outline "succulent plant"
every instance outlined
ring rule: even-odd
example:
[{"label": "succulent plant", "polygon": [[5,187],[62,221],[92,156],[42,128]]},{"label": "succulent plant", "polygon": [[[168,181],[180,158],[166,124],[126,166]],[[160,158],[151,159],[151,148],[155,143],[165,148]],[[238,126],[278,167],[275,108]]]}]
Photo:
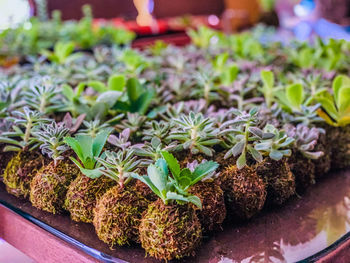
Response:
[{"label": "succulent plant", "polygon": [[294,148],[298,150],[303,156],[309,159],[316,159],[320,158],[323,154],[323,152],[319,151],[314,151],[314,149],[318,141],[319,135],[322,131],[319,129],[315,127],[310,128],[305,125],[299,123],[296,127],[292,125],[284,125],[284,129],[289,137],[294,139],[294,143],[293,144]]},{"label": "succulent plant", "polygon": [[141,163],[143,166],[147,166],[152,163],[161,158],[162,158],[162,156],[161,152],[165,150],[168,151],[175,147],[176,147],[176,143],[174,143],[174,142],[169,145],[164,145],[159,138],[155,137],[153,137],[150,142],[147,142],[143,144],[136,144],[132,146],[135,150],[135,154],[138,156],[143,157],[143,159],[141,159]]},{"label": "succulent plant", "polygon": [[219,91],[220,91],[219,87],[214,84],[214,80],[211,76],[207,71],[200,71],[195,74],[194,79],[196,85],[192,90],[190,96],[197,99],[201,98],[205,100],[206,104],[207,107],[211,102],[220,100],[220,98]]},{"label": "succulent plant", "polygon": [[272,138],[259,140],[259,142],[255,144],[255,150],[261,152],[263,156],[268,156],[272,159],[277,161],[282,159],[285,156],[290,156],[292,152],[290,148],[292,144],[295,140],[291,137],[288,136],[285,131],[281,130],[279,130],[273,126],[269,124],[268,124],[264,127],[263,132],[274,135]]},{"label": "succulent plant", "polygon": [[243,167],[247,165],[247,158],[246,156],[248,152],[255,161],[260,162],[263,160],[263,156],[259,151],[255,149],[254,144],[255,143],[261,140],[265,140],[273,138],[275,135],[270,132],[265,132],[255,126],[258,121],[258,108],[253,108],[247,113],[236,111],[237,118],[225,122],[220,126],[223,130],[219,133],[224,137],[223,142],[224,147],[229,149],[226,153],[224,157],[226,159],[232,156],[237,157],[239,154],[236,164],[239,170],[243,168]]},{"label": "succulent plant", "polygon": [[284,123],[301,123],[305,125],[309,126],[324,122],[324,120],[318,115],[318,111],[321,105],[319,104],[314,104],[316,105],[306,106],[302,105],[299,111],[292,114],[285,112],[280,112],[281,118]]},{"label": "succulent plant", "polygon": [[97,134],[101,131],[108,129],[108,130],[112,130],[112,128],[107,122],[101,123],[101,121],[97,119],[98,120],[90,121],[85,121],[85,119],[82,123],[85,127],[85,129],[79,129],[77,135],[88,135],[92,137],[93,138],[95,138]]},{"label": "succulent plant", "polygon": [[173,120],[174,124],[175,124],[167,139],[172,140],[177,140],[179,143],[177,149],[189,150],[191,154],[195,154],[202,153],[208,156],[212,156],[214,151],[212,146],[219,143],[220,141],[217,137],[219,130],[213,127],[214,125],[214,121],[208,118],[206,118],[200,113],[196,114],[191,112],[187,115],[182,115],[178,118]]},{"label": "succulent plant", "polygon": [[130,133],[133,135],[137,135],[141,134],[140,128],[141,128],[147,119],[147,117],[145,116],[143,116],[137,113],[127,113],[126,118],[121,120],[115,127],[117,131],[121,131],[128,128],[130,129]]},{"label": "succulent plant", "polygon": [[35,139],[33,135],[33,129],[41,123],[47,123],[49,120],[43,117],[43,116],[40,112],[30,110],[28,107],[24,107],[23,112],[17,111],[12,112],[13,117],[6,118],[13,123],[12,128],[13,131],[3,132],[0,138],[0,142],[7,144],[3,151],[11,151],[32,150],[39,146]]},{"label": "succulent plant", "polygon": [[47,57],[51,62],[59,64],[63,64],[67,62],[67,60],[77,59],[76,58],[82,54],[77,53],[73,54],[72,54],[74,50],[75,46],[73,42],[57,42],[54,47],[54,48],[53,52],[46,50],[42,51],[43,55]]},{"label": "succulent plant", "polygon": [[350,124],[350,78],[344,75],[338,75],[334,80],[332,86],[333,96],[327,91],[320,94],[315,98],[322,105],[322,109],[318,110],[319,115],[330,125],[338,127],[339,126],[345,126]]},{"label": "succulent plant", "polygon": [[97,158],[100,157],[101,153],[109,135],[111,131],[107,130],[103,130],[96,134],[96,137],[92,137],[88,135],[76,135],[75,138],[71,137],[65,137],[64,141],[76,154],[79,160],[73,157],[69,157],[77,166],[84,175],[90,178],[94,179],[99,177],[103,174],[97,164]]},{"label": "succulent plant", "polygon": [[136,157],[133,149],[125,150],[127,149],[122,149],[117,152],[107,151],[104,152],[104,158],[96,157],[97,161],[105,168],[100,170],[102,174],[103,174],[118,182],[118,183],[122,189],[127,182],[131,179],[132,174],[136,172],[137,169],[140,162]]},{"label": "succulent plant", "polygon": [[130,129],[128,128],[120,132],[118,137],[112,134],[108,137],[108,142],[113,145],[121,149],[121,150],[125,150],[129,148],[131,146],[131,142],[129,141],[130,137]]},{"label": "succulent plant", "polygon": [[145,122],[144,128],[142,132],[143,136],[143,138],[142,139],[146,141],[150,141],[154,138],[158,138],[159,140],[164,142],[168,136],[170,132],[173,125],[171,122],[161,121],[163,120],[159,121],[151,120],[153,121],[149,121]]},{"label": "succulent plant", "polygon": [[57,164],[58,160],[63,160],[64,158],[62,154],[70,148],[64,143],[64,138],[69,134],[70,130],[63,125],[55,122],[51,122],[50,124],[41,124],[33,131],[33,135],[40,144],[40,149],[43,154],[54,160],[54,166],[58,165]]},{"label": "succulent plant", "polygon": [[274,75],[272,71],[268,71],[264,70],[260,72],[261,76],[261,79],[263,83],[263,87],[260,90],[264,96],[267,107],[269,108],[271,107],[273,102],[274,102],[274,93],[276,89],[274,85],[275,79],[274,80]]},{"label": "succulent plant", "polygon": [[41,85],[40,86],[34,85],[27,91],[23,93],[24,99],[27,106],[34,110],[36,110],[41,113],[47,115],[56,112],[60,111],[62,107],[62,101],[59,94],[61,93],[60,88],[54,85]]}]

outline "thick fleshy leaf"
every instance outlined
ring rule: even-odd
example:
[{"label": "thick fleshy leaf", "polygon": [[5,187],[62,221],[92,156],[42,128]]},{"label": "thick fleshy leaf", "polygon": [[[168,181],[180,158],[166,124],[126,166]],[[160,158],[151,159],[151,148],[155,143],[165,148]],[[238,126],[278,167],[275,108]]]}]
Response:
[{"label": "thick fleshy leaf", "polygon": [[220,165],[216,162],[212,161],[205,161],[207,162],[200,163],[195,169],[191,175],[191,181],[192,179],[191,185],[193,185],[202,179],[209,174],[214,172],[219,166]]},{"label": "thick fleshy leaf", "polygon": [[91,88],[100,93],[102,93],[108,91],[108,89],[104,83],[99,81],[91,81],[87,83],[87,86],[91,87]]},{"label": "thick fleshy leaf", "polygon": [[238,169],[241,169],[246,166],[246,157],[245,153],[242,153],[237,160],[236,163]]},{"label": "thick fleshy leaf", "polygon": [[147,110],[153,99],[155,94],[154,90],[152,90],[150,89],[141,94],[138,98],[132,105],[132,111],[140,113],[142,115],[146,114]]},{"label": "thick fleshy leaf", "polygon": [[299,83],[289,85],[286,89],[286,96],[289,102],[292,107],[292,109],[300,109],[304,99],[304,91],[303,86]]},{"label": "thick fleshy leaf", "polygon": [[163,159],[158,159],[155,163],[156,167],[157,166],[167,177],[169,173],[167,162]]},{"label": "thick fleshy leaf", "polygon": [[251,133],[260,138],[263,138],[263,131],[260,129],[256,127],[250,127],[249,130]]},{"label": "thick fleshy leaf", "polygon": [[100,131],[93,140],[92,147],[92,152],[94,157],[99,157],[106,142],[108,138],[111,131],[108,129],[106,130]]},{"label": "thick fleshy leaf", "polygon": [[135,78],[129,78],[127,82],[127,91],[128,97],[130,101],[131,102],[135,102],[139,97],[142,92],[142,87],[138,80]]},{"label": "thick fleshy leaf", "polygon": [[200,198],[194,195],[193,196],[189,196],[187,197],[188,201],[192,203],[198,207],[200,209],[202,209],[202,204]]},{"label": "thick fleshy leaf", "polygon": [[134,173],[130,176],[133,177],[135,179],[137,179],[146,184],[159,198],[163,199],[164,197],[157,188],[152,182],[148,176],[141,176],[135,173]]},{"label": "thick fleshy leaf", "polygon": [[262,154],[251,146],[250,145],[247,147],[249,152],[252,156],[257,162],[261,162],[263,161],[263,157]]},{"label": "thick fleshy leaf", "polygon": [[274,76],[273,72],[264,70],[262,70],[261,73],[261,78],[263,83],[266,88],[271,89],[272,89],[272,88],[274,84]]},{"label": "thick fleshy leaf", "polygon": [[283,157],[283,155],[280,151],[276,150],[273,149],[273,151],[272,149],[269,155],[270,158],[277,161],[282,159]]},{"label": "thick fleshy leaf", "polygon": [[108,89],[110,90],[122,92],[123,91],[126,84],[126,80],[124,75],[113,75],[109,77],[108,82]]},{"label": "thick fleshy leaf", "polygon": [[338,117],[338,112],[336,108],[332,98],[328,92],[324,93],[320,96],[316,98],[317,100],[322,106],[329,116],[335,120],[338,120],[339,116]]},{"label": "thick fleshy leaf", "polygon": [[341,117],[350,116],[350,86],[343,86],[339,91],[339,107],[338,105],[339,112]]},{"label": "thick fleshy leaf", "polygon": [[162,151],[161,153],[164,159],[165,159],[172,174],[175,179],[179,177],[181,169],[180,170],[180,165],[176,158],[170,153],[165,151]]},{"label": "thick fleshy leaf", "polygon": [[101,168],[91,169],[80,168],[80,171],[86,176],[92,179],[94,179],[98,178],[102,175],[104,174],[101,172]]},{"label": "thick fleshy leaf", "polygon": [[159,191],[161,194],[166,189],[167,179],[167,175],[158,167],[152,164],[151,163],[148,167],[147,171],[148,177],[149,177],[151,181]]},{"label": "thick fleshy leaf", "polygon": [[84,155],[83,150],[79,142],[74,138],[70,137],[66,137],[65,136],[64,141],[76,154],[81,161],[84,161]]}]

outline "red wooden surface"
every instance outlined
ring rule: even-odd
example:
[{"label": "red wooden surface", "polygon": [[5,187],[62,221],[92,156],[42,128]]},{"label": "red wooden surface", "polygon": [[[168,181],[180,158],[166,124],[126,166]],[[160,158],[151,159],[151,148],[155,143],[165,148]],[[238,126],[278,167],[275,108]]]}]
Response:
[{"label": "red wooden surface", "polygon": [[146,47],[152,44],[157,40],[161,40],[167,43],[179,46],[182,46],[190,43],[190,39],[188,35],[184,32],[180,33],[172,34],[167,35],[151,37],[140,38],[133,41],[132,46],[134,48],[139,48],[141,49]]},{"label": "red wooden surface", "polygon": [[349,263],[350,261],[350,240],[347,240],[347,241],[340,245],[333,251],[316,262],[319,263]]},{"label": "red wooden surface", "polygon": [[33,224],[1,205],[0,206],[0,236],[9,243],[39,263],[56,263],[60,262],[75,263],[87,263],[100,262],[95,259],[70,245],[37,226]]}]

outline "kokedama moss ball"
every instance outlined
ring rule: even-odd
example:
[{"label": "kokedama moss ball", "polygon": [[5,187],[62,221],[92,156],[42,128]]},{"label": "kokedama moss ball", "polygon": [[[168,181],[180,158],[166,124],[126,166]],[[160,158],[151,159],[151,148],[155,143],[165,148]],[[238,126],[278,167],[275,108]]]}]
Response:
[{"label": "kokedama moss ball", "polygon": [[37,172],[30,185],[30,200],[33,206],[43,210],[54,214],[62,211],[65,198],[69,185],[72,181],[80,172],[78,167],[69,160],[63,160],[58,162],[56,166],[55,166],[53,161],[46,166],[43,167]]},{"label": "kokedama moss ball", "polygon": [[295,151],[292,155],[288,160],[288,163],[290,168],[292,172],[295,177],[295,183],[297,192],[302,192],[311,185],[316,183],[315,182],[315,166],[311,159],[309,159],[305,157],[300,153]]},{"label": "kokedama moss ball", "polygon": [[211,180],[208,180],[203,182],[199,182],[192,186],[189,190],[190,193],[199,197],[202,203],[202,210],[194,206],[201,224],[204,231],[211,231],[219,228],[225,219],[226,215],[226,210],[223,191],[217,183]]},{"label": "kokedama moss ball", "polygon": [[10,160],[6,167],[3,177],[6,188],[9,193],[18,197],[22,197],[26,198],[29,194],[30,190],[30,183],[33,178],[38,170],[45,164],[45,160],[43,156],[36,152],[20,151]]},{"label": "kokedama moss ball", "polygon": [[312,160],[315,166],[315,178],[319,178],[328,173],[331,167],[331,163],[332,159],[331,154],[331,146],[329,142],[327,142],[327,139],[326,134],[320,133],[318,141],[314,149],[316,151],[321,151],[323,152],[323,156],[315,160]]},{"label": "kokedama moss ball", "polygon": [[267,186],[267,203],[271,204],[280,205],[284,203],[288,199],[295,194],[295,180],[294,176],[291,171],[286,159],[282,159],[278,161],[267,158],[261,163],[257,164],[256,169],[257,173],[265,182]]},{"label": "kokedama moss ball", "polygon": [[138,242],[138,229],[142,212],[146,210],[150,202],[144,197],[139,194],[134,192],[128,188],[122,189],[117,185],[108,190],[98,201],[95,208],[94,218],[93,222],[97,234],[100,239],[112,247],[116,245],[123,245],[128,244],[132,241]]},{"label": "kokedama moss ball", "polygon": [[266,190],[264,181],[259,177],[254,169],[248,166],[245,167],[239,170],[236,165],[232,165],[226,167],[221,173],[217,180],[224,192],[225,196],[225,201],[227,205],[228,212],[233,215],[238,219],[248,219],[255,215],[263,208],[266,198]]},{"label": "kokedama moss ball", "polygon": [[2,178],[5,169],[8,163],[14,155],[14,152],[2,152],[3,148],[2,150],[3,147],[0,146],[0,161],[1,159],[0,164],[0,182],[1,180],[1,176]]},{"label": "kokedama moss ball", "polygon": [[117,183],[108,177],[104,176],[94,179],[87,177],[80,173],[77,178],[69,185],[65,201],[64,208],[70,212],[72,220],[79,222],[80,221],[87,223],[91,223],[93,220],[93,210],[95,206],[98,199],[109,189]]},{"label": "kokedama moss ball", "polygon": [[186,256],[194,255],[196,249],[200,244],[202,236],[202,227],[194,209],[189,204],[181,205],[176,204],[166,205],[160,199],[155,202],[150,204],[148,208],[144,213],[141,220],[139,231],[141,244],[147,254],[160,260],[166,260],[179,259]]},{"label": "kokedama moss ball", "polygon": [[148,186],[139,180],[133,180],[128,187],[129,189],[138,194],[142,196],[148,200],[152,202],[157,200],[158,197],[157,196]]},{"label": "kokedama moss ball", "polygon": [[343,127],[330,127],[329,125],[326,131],[326,134],[328,141],[329,144],[331,144],[332,150],[332,154],[331,163],[332,169],[342,169],[348,167],[350,167],[350,125]]}]

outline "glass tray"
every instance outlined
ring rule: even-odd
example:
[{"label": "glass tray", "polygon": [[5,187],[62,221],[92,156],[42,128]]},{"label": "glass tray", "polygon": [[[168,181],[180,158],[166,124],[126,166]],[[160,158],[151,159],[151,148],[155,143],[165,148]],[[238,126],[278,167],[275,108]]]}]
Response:
[{"label": "glass tray", "polygon": [[[173,262],[189,262],[197,263],[208,262],[212,263],[255,262],[314,262],[326,255],[345,242],[350,239],[350,171],[340,171],[330,174],[321,180],[300,197],[291,198],[283,207],[266,210],[248,222],[237,224],[226,222],[223,226],[223,231],[218,231],[204,238],[201,246],[194,257],[178,260]],[[33,208],[29,201],[16,198],[6,193],[4,185],[0,182],[0,203],[37,225],[88,254],[104,262],[161,262],[149,257],[145,257],[145,251],[138,245],[133,245],[129,247],[117,247],[113,250],[97,238],[92,224],[78,223],[71,221],[68,214],[55,215]]]}]

